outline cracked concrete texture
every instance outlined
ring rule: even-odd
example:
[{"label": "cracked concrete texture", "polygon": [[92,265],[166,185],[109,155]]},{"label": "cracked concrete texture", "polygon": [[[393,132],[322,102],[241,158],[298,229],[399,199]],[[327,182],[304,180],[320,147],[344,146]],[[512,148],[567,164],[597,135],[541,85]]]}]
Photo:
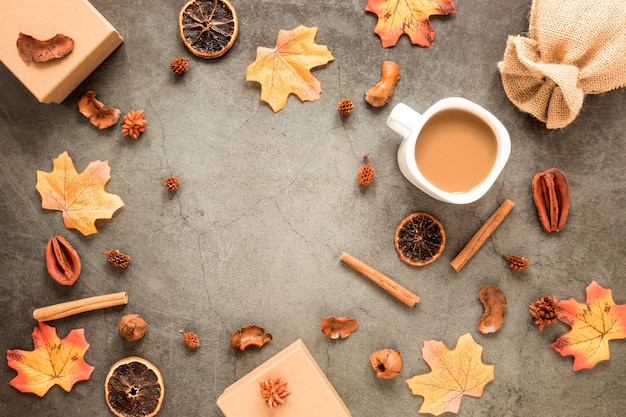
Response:
[{"label": "cracked concrete texture", "polygon": [[[496,66],[502,55],[507,36],[525,32],[531,1],[458,1],[457,15],[433,19],[437,35],[431,49],[412,46],[404,36],[396,47],[383,49],[373,30],[377,19],[364,11],[365,2],[323,2],[281,1],[234,2],[240,17],[240,36],[226,56],[210,62],[189,55],[179,38],[176,20],[182,3],[135,1],[124,5],[97,0],[92,3],[120,32],[126,41],[60,105],[40,105],[6,68],[0,65],[0,224],[3,231],[1,297],[0,349],[32,349],[33,308],[103,293],[127,291],[129,305],[51,322],[62,336],[74,328],[84,328],[90,346],[85,359],[96,368],[90,381],[78,383],[69,394],[55,386],[42,400],[8,386],[16,372],[6,366],[0,367],[0,416],[110,416],[101,388],[110,364],[127,355],[142,355],[159,366],[166,381],[166,398],[159,416],[220,416],[215,401],[225,388],[298,338],[303,340],[355,417],[417,415],[423,398],[411,394],[404,380],[430,370],[420,355],[424,340],[442,340],[451,349],[467,331],[484,347],[483,362],[495,365],[495,378],[480,397],[463,399],[460,416],[615,416],[626,403],[626,346],[623,340],[610,342],[611,360],[574,374],[571,357],[561,357],[549,345],[568,330],[562,323],[538,332],[528,312],[528,305],[544,294],[584,301],[585,288],[593,279],[612,291],[617,304],[626,303],[624,139],[624,89],[586,98],[582,114],[566,129],[551,131],[513,106],[503,92]],[[454,95],[465,96],[492,111],[509,129],[513,152],[503,173],[485,198],[464,207],[437,202],[410,185],[400,174],[395,157],[401,139],[384,124],[392,105],[403,102],[421,112],[439,99]],[[319,27],[316,43],[328,46],[335,60],[312,72],[322,82],[322,99],[304,104],[291,95],[285,108],[276,114],[260,98],[260,86],[245,81],[245,67],[254,60],[256,46],[273,47],[278,31],[302,25]],[[52,160],[66,149],[80,172],[92,160],[109,160],[112,176],[106,191],[120,195],[126,204],[111,220],[97,221],[98,234],[86,237],[64,227],[60,213],[43,210],[35,186],[36,170],[52,171]],[[428,211],[444,222],[449,242],[440,260],[420,270],[406,266],[396,256],[392,236],[400,220],[413,211]],[[572,189],[572,210],[565,230],[550,236],[538,224],[529,184],[536,173],[554,165],[567,173]],[[77,112],[76,101],[91,88],[102,102],[126,112],[143,108],[150,124],[138,141],[122,137],[118,126],[99,132]],[[61,288],[48,278],[43,259],[44,245],[54,233],[66,236],[81,255],[84,270],[74,287]],[[338,261],[343,250],[372,265],[422,297],[422,301],[411,310]],[[506,197],[517,203],[511,214],[459,274],[448,264]],[[475,329],[483,310],[475,293],[485,284],[495,284],[506,293],[509,303],[505,325],[496,335],[482,335]],[[378,81],[383,59],[398,62],[403,75],[389,106],[373,110],[363,99],[364,91]],[[237,353],[228,346],[231,332],[251,322],[264,326],[275,338],[262,349]],[[370,353],[388,347],[402,351],[405,366],[398,379],[377,381],[368,365]],[[346,340],[331,341],[320,332],[319,321],[329,315],[357,317],[361,328]],[[131,344],[118,337],[116,326],[123,313],[142,313],[150,327],[144,339]],[[369,154],[377,175],[371,187],[361,190],[354,179],[365,153]],[[116,248],[132,255],[131,267],[123,271],[113,269],[99,252]],[[509,270],[501,256],[512,252],[530,258],[530,267],[523,275]],[[179,330],[193,330],[200,335],[202,347],[196,353],[185,350]],[[190,57],[190,71],[176,79],[169,71],[169,61],[178,56]],[[355,111],[342,122],[335,107],[343,96],[355,101]],[[181,189],[174,195],[163,189],[162,178],[171,175],[181,177]]]}]

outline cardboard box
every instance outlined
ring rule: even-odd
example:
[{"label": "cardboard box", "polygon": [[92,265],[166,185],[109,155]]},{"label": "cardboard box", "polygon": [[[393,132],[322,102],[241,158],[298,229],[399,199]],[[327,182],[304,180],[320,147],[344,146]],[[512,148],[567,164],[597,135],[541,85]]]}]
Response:
[{"label": "cardboard box", "polygon": [[[99,65],[122,43],[123,39],[111,24],[86,0],[0,0],[0,60],[24,85],[40,102],[47,103],[53,102],[60,103]],[[21,59],[18,53],[16,43],[20,32],[41,40],[47,40],[59,33],[73,38],[75,45],[74,50],[64,57],[43,63],[27,62]]]},{"label": "cardboard box", "polygon": [[[350,417],[351,414],[302,341],[298,340],[227,388],[217,400],[217,405],[226,417]],[[278,377],[288,384],[287,389],[292,393],[284,399],[284,403],[276,408],[270,409],[262,398],[260,392],[260,382],[266,379]]]}]

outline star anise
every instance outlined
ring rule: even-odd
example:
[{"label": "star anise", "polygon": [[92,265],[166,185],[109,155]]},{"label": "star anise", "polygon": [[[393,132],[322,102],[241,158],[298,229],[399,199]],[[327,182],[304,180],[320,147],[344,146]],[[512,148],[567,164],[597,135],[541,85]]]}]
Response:
[{"label": "star anise", "polygon": [[558,312],[559,308],[557,299],[555,297],[547,296],[543,296],[530,305],[530,314],[535,318],[534,323],[539,326],[539,331],[541,332],[545,326],[553,324],[557,321]]},{"label": "star anise", "polygon": [[266,403],[269,408],[276,408],[284,403],[284,399],[292,393],[287,389],[287,382],[283,382],[279,376],[278,378],[268,379],[260,382],[260,392],[263,399]]},{"label": "star anise", "polygon": [[145,131],[145,126],[149,125],[148,121],[144,120],[144,110],[135,110],[137,111],[132,111],[123,117],[122,132],[124,136],[130,136],[136,140],[140,134]]}]

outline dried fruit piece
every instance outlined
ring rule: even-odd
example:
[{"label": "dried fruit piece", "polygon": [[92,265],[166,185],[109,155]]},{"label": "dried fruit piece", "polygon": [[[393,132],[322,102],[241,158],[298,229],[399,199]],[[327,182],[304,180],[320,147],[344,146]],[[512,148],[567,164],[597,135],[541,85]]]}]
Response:
[{"label": "dried fruit piece", "polygon": [[110,409],[117,417],[154,417],[160,409],[164,398],[164,385],[162,375],[157,367],[146,359],[134,355],[120,360],[112,365],[105,379],[105,398]]},{"label": "dried fruit piece", "polygon": [[192,350],[197,350],[200,346],[200,342],[199,338],[196,333],[192,332],[193,331],[185,332],[183,330],[179,331],[183,334],[183,341],[188,348]]},{"label": "dried fruit piece", "polygon": [[231,346],[233,349],[242,351],[251,346],[255,346],[259,348],[263,347],[268,342],[272,340],[272,335],[265,332],[264,328],[254,324],[250,324],[232,333],[231,338]]},{"label": "dried fruit piece", "polygon": [[506,296],[502,290],[492,285],[486,285],[481,288],[478,293],[479,299],[483,305],[484,309],[483,315],[477,326],[480,332],[486,334],[493,333],[500,329],[504,322],[507,303]]},{"label": "dried fruit piece", "polygon": [[173,59],[170,63],[170,67],[172,72],[177,75],[183,75],[187,72],[188,68],[188,63],[189,59],[187,58],[180,57]]},{"label": "dried fruit piece", "polygon": [[49,239],[46,248],[46,263],[47,269],[51,277],[58,283],[64,285],[73,285],[80,275],[81,269],[81,262],[79,256],[70,243],[60,235],[56,235]]},{"label": "dried fruit piece", "polygon": [[524,272],[527,268],[529,263],[529,259],[516,255],[504,255],[504,258],[511,269],[520,272]]},{"label": "dried fruit piece", "polygon": [[181,38],[186,47],[195,55],[206,59],[210,59],[219,57],[226,53],[233,45],[238,35],[238,17],[234,7],[229,0],[191,0],[184,5],[179,14],[178,24]]},{"label": "dried fruit piece", "polygon": [[370,185],[373,181],[375,172],[374,168],[370,166],[370,162],[368,154],[365,154],[363,157],[366,163],[359,168],[357,175],[357,182],[361,185],[366,186]]},{"label": "dried fruit piece", "polygon": [[137,139],[141,133],[145,131],[145,127],[150,123],[144,119],[144,110],[136,110],[128,113],[123,117],[122,132],[123,136],[130,136],[135,139]]},{"label": "dried fruit piece", "polygon": [[260,382],[260,390],[261,396],[266,403],[268,407],[272,409],[276,408],[284,403],[284,399],[288,397],[291,393],[287,388],[287,382],[282,381],[280,377],[276,378],[269,378]]},{"label": "dried fruit piece", "polygon": [[88,118],[91,123],[101,129],[107,128],[116,124],[122,112],[119,109],[111,107],[107,108],[100,101],[95,98],[97,93],[94,91],[87,91],[78,102],[78,107],[81,114]]},{"label": "dried fruit piece", "polygon": [[57,34],[52,38],[45,40],[39,40],[27,34],[19,33],[17,42],[16,42],[19,55],[25,61],[40,62],[44,62],[63,57],[71,52],[74,48],[74,41],[71,37],[61,34]]},{"label": "dried fruit piece", "polygon": [[120,334],[125,340],[130,341],[135,341],[141,339],[145,334],[147,330],[147,323],[143,317],[138,314],[130,314],[122,316],[120,320],[118,325],[118,329]]},{"label": "dried fruit piece", "polygon": [[445,248],[446,240],[446,234],[442,223],[432,215],[422,212],[417,212],[406,217],[397,227],[394,242],[397,253],[403,262],[413,266],[422,266],[427,265],[437,260]]},{"label": "dried fruit piece", "polygon": [[343,98],[338,104],[338,110],[341,117],[344,118],[352,112],[354,108],[354,103],[350,100],[346,98]]},{"label": "dried fruit piece", "polygon": [[402,371],[402,356],[400,352],[392,349],[385,349],[372,353],[370,356],[370,364],[372,369],[378,378],[385,379],[391,379],[397,376]]},{"label": "dried fruit piece", "polygon": [[110,263],[119,268],[127,268],[129,264],[131,259],[129,255],[123,253],[116,249],[117,250],[111,250],[102,252]]},{"label": "dried fruit piece", "polygon": [[330,316],[322,319],[320,325],[321,323],[322,332],[332,339],[345,338],[347,337],[358,329],[359,323],[356,318],[340,317]]},{"label": "dried fruit piece", "polygon": [[180,179],[174,176],[171,176],[163,179],[164,181],[165,188],[170,191],[176,191],[179,189],[180,183]]},{"label": "dried fruit piece", "polygon": [[400,78],[400,69],[398,65],[391,61],[383,61],[381,69],[381,80],[375,85],[366,91],[365,98],[370,105],[374,107],[381,107],[388,103],[391,99],[396,85]]},{"label": "dried fruit piece", "polygon": [[553,324],[557,322],[559,308],[557,299],[554,297],[548,296],[544,296],[532,303],[529,307],[530,314],[535,318],[534,323],[538,325],[539,330],[541,333],[544,327]]},{"label": "dried fruit piece", "polygon": [[548,232],[559,232],[564,228],[570,208],[570,186],[567,178],[563,172],[556,168],[551,168],[535,175],[532,182],[532,188],[534,200],[538,213],[539,219],[544,229]]}]

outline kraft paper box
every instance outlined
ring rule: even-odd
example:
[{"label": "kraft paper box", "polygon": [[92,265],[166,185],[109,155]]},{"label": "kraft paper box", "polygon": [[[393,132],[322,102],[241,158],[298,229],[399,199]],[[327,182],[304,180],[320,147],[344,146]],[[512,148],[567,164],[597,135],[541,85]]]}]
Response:
[{"label": "kraft paper box", "polygon": [[[122,43],[123,39],[112,25],[86,0],[0,0],[0,60],[41,103],[60,103],[99,65]],[[75,42],[74,50],[64,57],[46,62],[25,62],[18,54],[16,43],[20,32],[31,36],[39,40],[47,40],[59,33],[71,37]]]},{"label": "kraft paper box", "polygon": [[[217,400],[217,405],[226,417],[350,417],[351,414],[302,341],[298,340],[227,388]],[[279,378],[287,384],[287,389],[292,393],[284,399],[284,403],[276,408],[270,409],[262,398],[260,392],[260,382],[269,379]]]}]

